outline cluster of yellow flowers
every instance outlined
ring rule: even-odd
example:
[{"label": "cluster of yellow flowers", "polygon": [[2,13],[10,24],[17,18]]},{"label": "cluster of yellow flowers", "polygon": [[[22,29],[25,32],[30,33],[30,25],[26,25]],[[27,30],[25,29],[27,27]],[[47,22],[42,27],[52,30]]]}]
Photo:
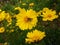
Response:
[{"label": "cluster of yellow flowers", "polygon": [[6,12],[1,10],[0,13],[0,21],[4,20],[5,19],[8,21],[6,22],[11,22],[12,20],[11,21],[11,16],[8,12],[7,14]]},{"label": "cluster of yellow flowers", "polygon": [[[15,9],[20,11],[20,13],[18,13],[16,17],[17,21],[16,25],[20,27],[19,28],[23,30],[30,29],[31,29],[36,26],[37,22],[38,22],[37,17],[39,13],[40,15],[41,16],[43,21],[52,21],[57,18],[58,18],[58,15],[56,15],[56,11],[54,10],[52,11],[51,9],[45,8],[41,11],[38,12],[38,13],[31,9],[26,11],[25,9],[21,9],[20,7],[16,7]],[[41,13],[42,13],[42,14],[41,15]]]},{"label": "cluster of yellow flowers", "polygon": [[45,36],[45,32],[39,31],[35,29],[34,31],[30,32],[27,33],[27,38],[25,39],[26,41],[26,43],[30,43],[39,41],[43,39],[46,35]]},{"label": "cluster of yellow flowers", "polygon": [[[5,12],[6,11],[2,11],[0,8],[0,22],[4,21],[2,20],[8,20],[6,21],[10,24],[6,25],[9,26],[11,24],[12,20],[12,18],[10,14]],[[0,28],[0,33],[3,33],[5,30],[5,28],[3,27]]]},{"label": "cluster of yellow flowers", "polygon": [[[40,16],[41,16],[43,21],[52,21],[57,18],[58,18],[58,15],[56,15],[56,11],[48,8],[42,8],[44,9],[38,12],[38,13],[32,9],[26,10],[24,8],[16,7],[15,10],[19,10],[19,13],[13,16],[15,16],[17,20],[16,22],[16,26],[17,26],[22,30],[28,30],[29,29],[30,30],[37,25],[38,20],[37,17]],[[24,40],[28,43],[35,42],[42,40],[46,35],[45,36],[45,32],[40,31],[36,30],[31,31],[33,32],[28,32],[27,34],[27,38]],[[4,20],[4,19],[8,21],[6,22],[10,22],[9,23],[8,27],[11,23],[12,21],[12,16],[8,13],[4,12],[6,11],[1,11],[0,9],[0,21]],[[3,27],[0,28],[0,33],[3,33],[5,30],[5,28]],[[14,32],[14,29],[10,31],[10,32]],[[30,4],[30,5],[34,5],[32,4],[34,3]]]}]

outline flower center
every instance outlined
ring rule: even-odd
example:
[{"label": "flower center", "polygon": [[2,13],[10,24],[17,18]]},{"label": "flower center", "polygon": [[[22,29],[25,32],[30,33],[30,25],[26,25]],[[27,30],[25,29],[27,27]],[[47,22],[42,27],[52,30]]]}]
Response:
[{"label": "flower center", "polygon": [[29,22],[32,21],[32,18],[26,17],[24,19],[25,22]]},{"label": "flower center", "polygon": [[53,16],[49,15],[47,16],[50,18]]}]

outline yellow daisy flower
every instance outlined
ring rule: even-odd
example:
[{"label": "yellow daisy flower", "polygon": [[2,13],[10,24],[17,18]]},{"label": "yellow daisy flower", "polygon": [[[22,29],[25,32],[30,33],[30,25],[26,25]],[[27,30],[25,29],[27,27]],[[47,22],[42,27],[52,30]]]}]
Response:
[{"label": "yellow daisy flower", "polygon": [[28,43],[37,42],[41,40],[47,35],[44,34],[46,33],[41,31],[35,30],[32,32],[28,32],[27,34],[27,38],[25,39],[26,43]]},{"label": "yellow daisy flower", "polygon": [[12,29],[9,31],[10,33],[14,32],[14,29]]},{"label": "yellow daisy flower", "polygon": [[26,5],[26,3],[22,3],[22,5]]},{"label": "yellow daisy flower", "polygon": [[53,11],[47,8],[44,8],[42,11],[42,15],[40,15],[44,18],[41,19],[44,21],[52,21],[57,18],[58,18],[58,15],[56,15],[56,11],[54,9]]},{"label": "yellow daisy flower", "polygon": [[60,16],[60,11],[59,14]]},{"label": "yellow daisy flower", "polygon": [[22,3],[22,1],[21,0],[18,2]]},{"label": "yellow daisy flower", "polygon": [[35,3],[30,3],[29,5],[30,7],[35,5],[33,4]]},{"label": "yellow daisy flower", "polygon": [[39,15],[36,16],[40,16],[42,12],[40,9],[40,11],[36,13]]},{"label": "yellow daisy flower", "polygon": [[1,8],[0,11],[2,11]]},{"label": "yellow daisy flower", "polygon": [[0,14],[0,21],[4,20],[6,16],[6,15],[5,11],[1,11]]},{"label": "yellow daisy flower", "polygon": [[3,27],[0,28],[0,33],[3,33],[5,30],[5,28]]},{"label": "yellow daisy flower", "polygon": [[13,21],[12,20],[12,16],[8,13],[6,13],[6,18],[5,19],[9,22]]},{"label": "yellow daisy flower", "polygon": [[23,30],[26,29],[31,29],[36,26],[37,21],[38,23],[37,17],[37,13],[31,9],[26,11],[25,9],[19,9],[20,11],[19,15],[18,13],[16,17],[17,21],[16,25],[20,27],[19,28]]},{"label": "yellow daisy flower", "polygon": [[44,13],[50,9],[48,8],[43,8],[42,12]]},{"label": "yellow daisy flower", "polygon": [[3,45],[10,45],[8,44],[10,43],[7,42],[3,43]]},{"label": "yellow daisy flower", "polygon": [[6,18],[5,18],[9,24],[6,26],[9,26],[11,24],[12,20],[12,16],[8,13],[6,13]]}]

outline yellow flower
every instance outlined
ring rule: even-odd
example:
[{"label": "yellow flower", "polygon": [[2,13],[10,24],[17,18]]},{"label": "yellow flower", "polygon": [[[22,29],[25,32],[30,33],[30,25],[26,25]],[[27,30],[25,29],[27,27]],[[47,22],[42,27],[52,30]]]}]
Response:
[{"label": "yellow flower", "polygon": [[17,21],[16,26],[20,26],[18,27],[23,30],[27,29],[31,29],[36,26],[37,21],[38,23],[37,17],[37,13],[31,9],[26,11],[25,9],[19,9],[20,11],[19,15],[18,13],[16,17]]},{"label": "yellow flower", "polygon": [[22,1],[21,0],[18,2],[22,3]]},{"label": "yellow flower", "polygon": [[60,11],[59,14],[60,16]]},{"label": "yellow flower", "polygon": [[22,5],[26,5],[26,3],[22,3]]},{"label": "yellow flower", "polygon": [[5,30],[5,28],[3,27],[0,28],[0,33],[3,33]]},{"label": "yellow flower", "polygon": [[40,15],[44,18],[41,19],[44,21],[52,21],[57,18],[58,18],[58,15],[56,15],[56,11],[54,10],[52,11],[51,9],[45,8],[42,10],[42,15]]},{"label": "yellow flower", "polygon": [[0,11],[2,11],[1,8]]},{"label": "yellow flower", "polygon": [[10,43],[7,42],[3,43],[3,45],[10,45],[8,44]]},{"label": "yellow flower", "polygon": [[12,16],[8,13],[6,13],[6,18],[5,18],[9,24],[8,23],[8,27],[11,23],[12,21]]},{"label": "yellow flower", "polygon": [[0,14],[0,21],[4,20],[6,16],[6,15],[5,11],[1,11]]},{"label": "yellow flower", "polygon": [[8,13],[6,13],[6,18],[5,19],[9,22],[13,21],[12,20],[12,16]]},{"label": "yellow flower", "polygon": [[35,30],[32,32],[28,32],[27,34],[27,38],[25,39],[26,43],[28,43],[37,42],[41,40],[47,35],[44,34],[46,33],[41,31]]},{"label": "yellow flower", "polygon": [[10,32],[14,32],[14,29],[11,29],[9,32],[12,33]]},{"label": "yellow flower", "polygon": [[37,12],[38,15],[36,16],[40,16],[42,12],[43,11],[41,11]]},{"label": "yellow flower", "polygon": [[15,10],[17,10],[21,13],[23,14],[27,12],[26,11],[24,8],[22,10],[20,7],[16,7]]},{"label": "yellow flower", "polygon": [[43,8],[42,12],[44,13],[50,9],[47,8]]},{"label": "yellow flower", "polygon": [[34,5],[34,3],[30,3],[29,5],[30,7]]}]

